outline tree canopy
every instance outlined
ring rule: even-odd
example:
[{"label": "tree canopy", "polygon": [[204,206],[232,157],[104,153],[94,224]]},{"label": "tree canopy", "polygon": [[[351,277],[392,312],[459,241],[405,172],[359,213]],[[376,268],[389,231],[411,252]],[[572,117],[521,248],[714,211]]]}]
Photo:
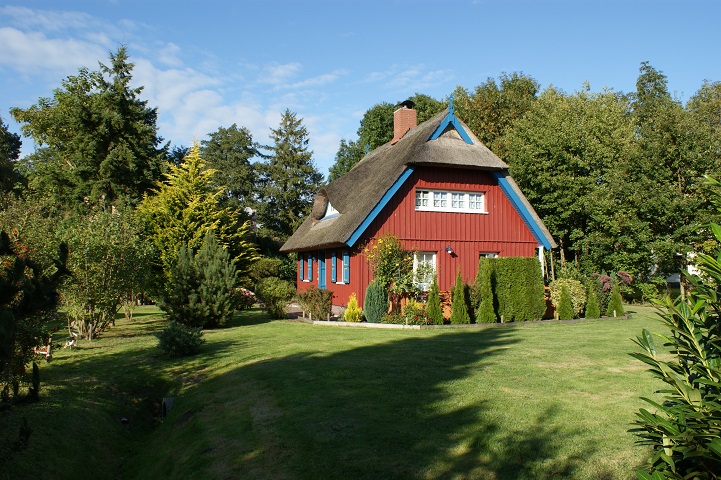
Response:
[{"label": "tree canopy", "polygon": [[11,190],[16,182],[20,181],[21,177],[15,168],[19,156],[22,143],[19,135],[9,131],[7,126],[0,116],[0,194]]},{"label": "tree canopy", "polygon": [[310,211],[314,197],[323,181],[323,176],[316,168],[312,159],[313,152],[308,149],[308,131],[296,113],[286,110],[282,115],[279,127],[271,130],[271,139],[274,143],[268,148],[271,152],[267,163],[259,164],[261,182],[257,218],[262,227],[273,235],[283,238],[289,237]]},{"label": "tree canopy", "polygon": [[122,197],[138,200],[160,176],[166,149],[157,133],[157,111],[139,98],[143,87],[131,88],[133,64],[128,61],[127,48],[123,46],[110,55],[109,67],[101,63],[95,72],[82,67],[77,74],[62,81],[62,86],[56,89],[52,98],[41,98],[37,104],[26,109],[12,108],[11,115],[22,124],[22,133],[33,138],[39,148],[24,161],[30,188],[49,196],[57,203],[73,205],[86,199],[94,201],[103,197],[110,202]]}]

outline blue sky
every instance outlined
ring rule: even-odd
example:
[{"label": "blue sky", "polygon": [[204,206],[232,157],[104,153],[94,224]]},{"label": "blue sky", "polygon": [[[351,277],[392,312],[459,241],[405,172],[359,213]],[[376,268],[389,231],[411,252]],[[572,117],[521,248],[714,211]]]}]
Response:
[{"label": "blue sky", "polygon": [[[267,143],[270,129],[278,126],[281,113],[287,108],[297,113],[307,127],[316,165],[325,175],[332,164],[341,138],[354,139],[363,113],[378,102],[399,102],[418,92],[443,100],[459,85],[471,90],[489,78],[516,71],[532,76],[545,88],[551,85],[572,93],[589,81],[592,90],[634,91],[640,63],[645,60],[668,77],[669,90],[684,102],[697,91],[705,79],[721,82],[721,1],[623,0],[545,0],[332,0],[144,1],[130,0],[46,1],[27,0],[0,4],[0,115],[13,131],[20,132],[7,111],[12,107],[30,107],[41,97],[50,97],[62,80],[84,66],[94,69],[122,44],[127,45],[134,67],[134,83],[145,87],[142,97],[158,109],[160,134],[175,145],[187,145],[205,138],[209,133],[236,123],[249,129],[256,141]],[[24,154],[32,150],[32,139],[24,139]]]}]

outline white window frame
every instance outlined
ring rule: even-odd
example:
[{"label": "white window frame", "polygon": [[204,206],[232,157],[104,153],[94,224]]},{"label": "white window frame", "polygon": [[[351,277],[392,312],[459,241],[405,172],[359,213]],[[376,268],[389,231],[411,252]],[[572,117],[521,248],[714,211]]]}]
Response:
[{"label": "white window frame", "polygon": [[[413,263],[413,276],[415,281],[416,272],[419,266],[423,263],[431,263],[433,268],[434,276],[437,269],[437,257],[436,252],[430,251],[426,251],[424,252],[414,252]],[[431,276],[431,278],[425,279],[429,281],[422,283],[416,283],[415,285],[422,291],[429,291],[433,280]],[[426,257],[430,257],[430,260],[426,259]]]},{"label": "white window frame", "polygon": [[[415,189],[415,211],[422,211],[450,212],[463,213],[487,214],[485,207],[485,192],[456,191],[452,190],[438,190],[422,188]],[[471,208],[471,204],[476,205],[480,204],[480,208]]]},{"label": "white window frame", "polygon": [[499,254],[498,252],[480,252],[479,255],[479,257],[484,258],[498,258]]}]

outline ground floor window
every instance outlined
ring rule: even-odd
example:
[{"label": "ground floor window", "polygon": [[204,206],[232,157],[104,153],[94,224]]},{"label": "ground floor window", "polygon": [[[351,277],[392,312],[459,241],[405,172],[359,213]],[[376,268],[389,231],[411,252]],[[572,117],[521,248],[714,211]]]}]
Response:
[{"label": "ground floor window", "polygon": [[436,272],[436,252],[414,252],[414,259],[413,269],[414,275],[414,285],[422,291],[427,291],[429,290]]},{"label": "ground floor window", "polygon": [[481,252],[479,255],[479,257],[486,258],[497,258],[498,256],[498,252]]}]

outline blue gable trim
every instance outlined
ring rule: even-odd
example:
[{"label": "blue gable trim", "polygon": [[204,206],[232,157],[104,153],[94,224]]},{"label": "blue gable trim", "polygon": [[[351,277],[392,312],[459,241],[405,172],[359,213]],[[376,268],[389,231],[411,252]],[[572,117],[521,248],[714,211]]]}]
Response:
[{"label": "blue gable trim", "polygon": [[370,225],[380,212],[388,203],[393,196],[400,188],[406,180],[410,177],[414,170],[414,166],[409,166],[400,176],[389,189],[368,215],[354,232],[346,243],[351,247],[355,245],[355,244],[363,233]]},{"label": "blue gable trim", "polygon": [[435,140],[440,137],[440,136],[449,125],[452,125],[454,129],[458,132],[462,139],[468,144],[473,144],[473,142],[468,134],[455,116],[453,103],[453,99],[451,96],[448,111],[449,112],[429,138],[429,140]]},{"label": "blue gable trim", "polygon": [[534,236],[538,243],[548,250],[552,249],[551,244],[543,233],[540,227],[534,220],[529,211],[525,206],[515,191],[510,185],[504,173],[499,171],[494,171],[490,172],[497,180],[499,186],[503,192]]}]

